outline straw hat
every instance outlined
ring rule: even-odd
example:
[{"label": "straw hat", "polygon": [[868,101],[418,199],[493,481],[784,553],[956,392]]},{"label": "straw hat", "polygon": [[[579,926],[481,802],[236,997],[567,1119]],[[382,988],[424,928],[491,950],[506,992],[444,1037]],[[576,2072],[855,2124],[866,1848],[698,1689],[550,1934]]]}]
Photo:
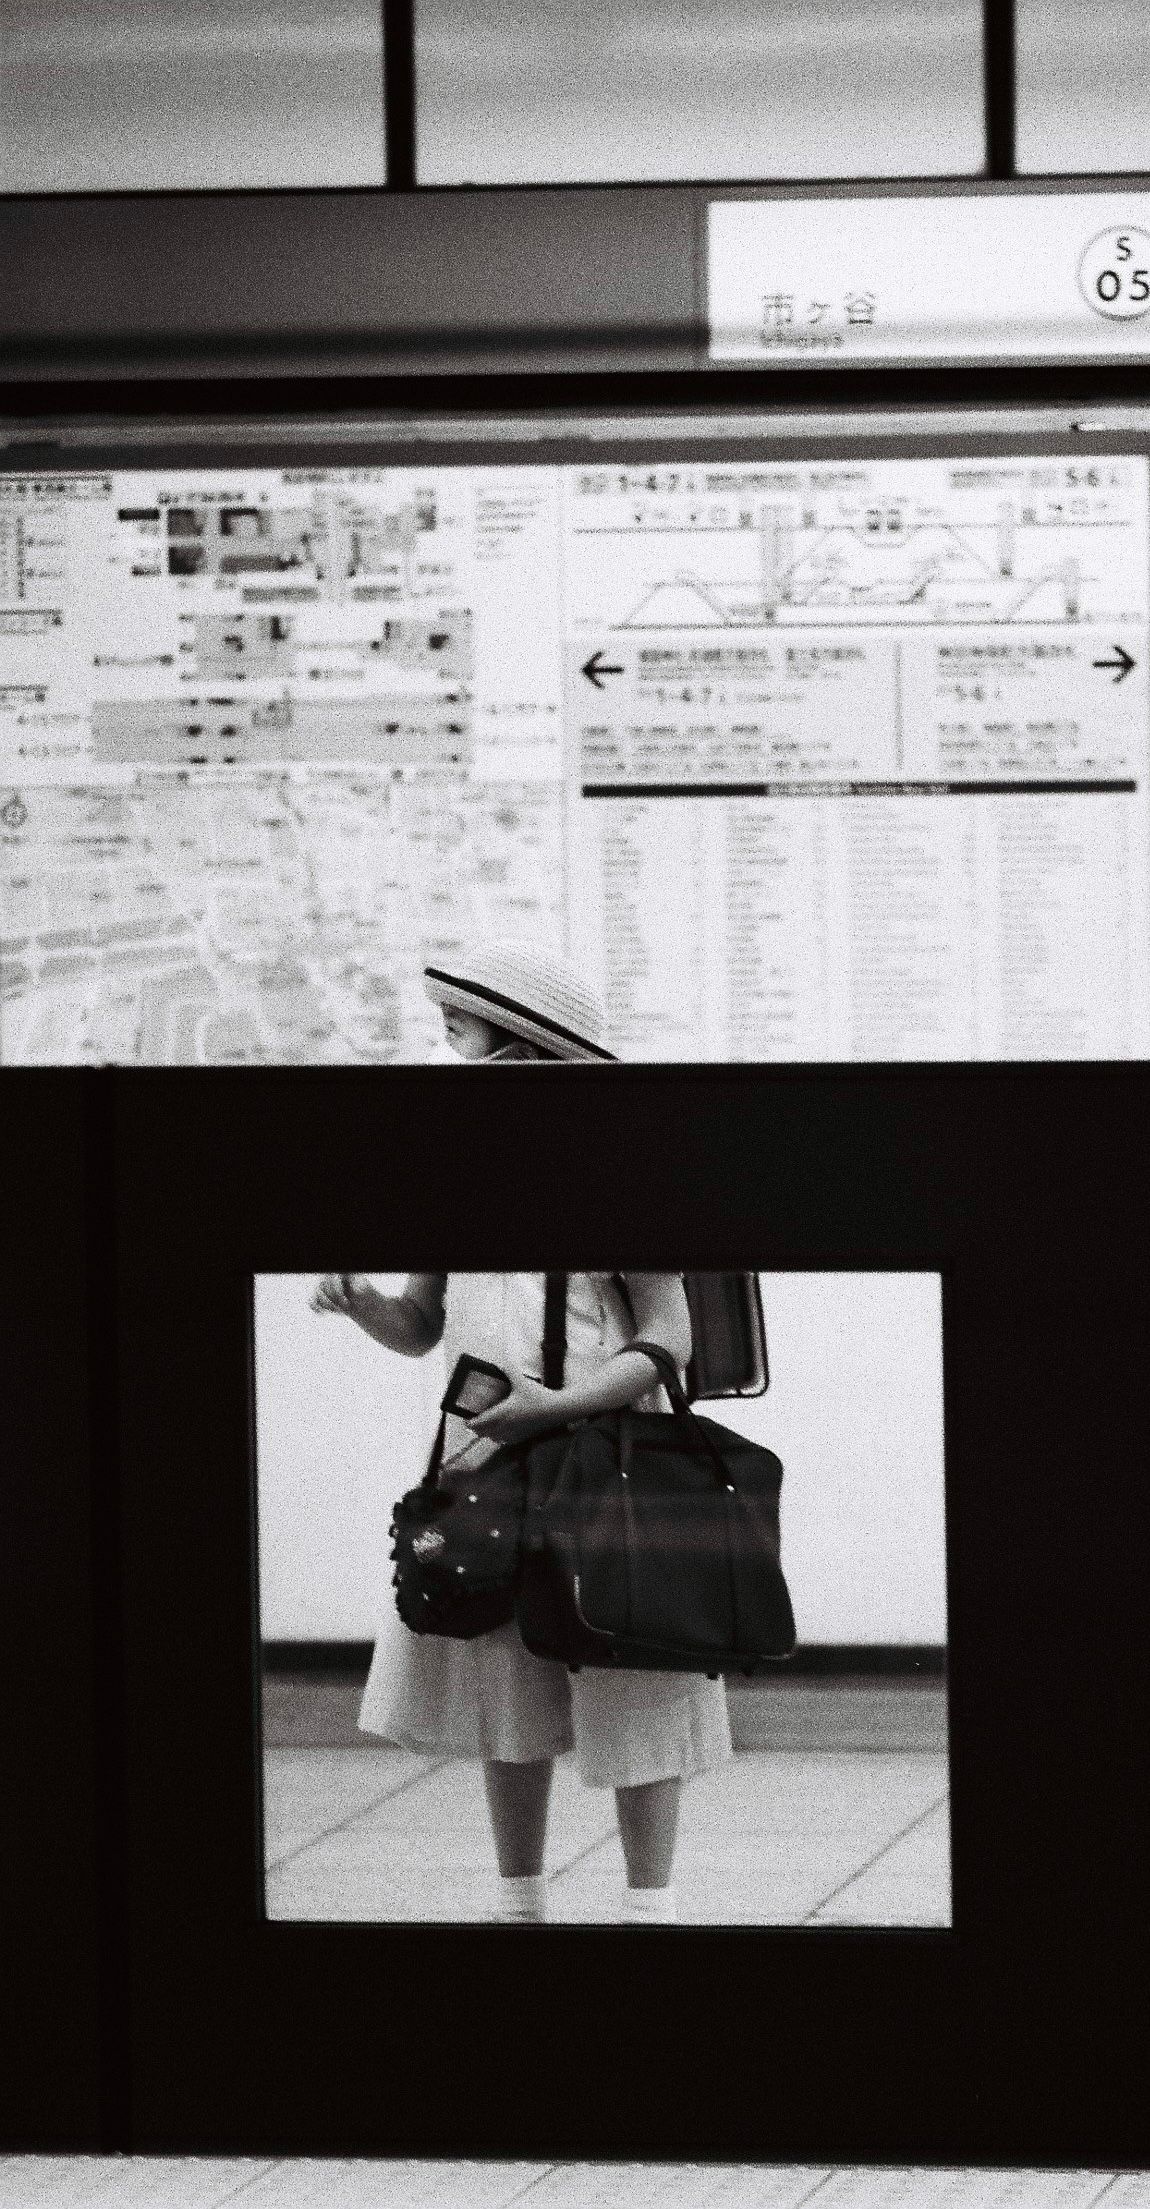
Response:
[{"label": "straw hat", "polygon": [[615,1056],[599,1041],[606,1023],[602,1001],[568,962],[557,955],[510,939],[494,939],[475,945],[446,964],[424,966],[424,987],[432,1001],[479,1017],[566,1060],[612,1062]]}]

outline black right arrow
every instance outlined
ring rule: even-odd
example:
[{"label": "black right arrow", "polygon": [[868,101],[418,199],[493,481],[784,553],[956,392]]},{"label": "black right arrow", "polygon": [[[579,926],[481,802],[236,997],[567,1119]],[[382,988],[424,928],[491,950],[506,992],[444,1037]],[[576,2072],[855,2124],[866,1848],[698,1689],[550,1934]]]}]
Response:
[{"label": "black right arrow", "polygon": [[1120,682],[1137,664],[1121,645],[1114,645],[1115,658],[1095,660],[1092,664],[1097,669],[1115,669],[1114,679],[1115,683]]},{"label": "black right arrow", "polygon": [[599,689],[605,688],[603,678],[609,675],[624,673],[622,665],[605,663],[600,649],[596,649],[582,667],[581,671],[594,686]]}]

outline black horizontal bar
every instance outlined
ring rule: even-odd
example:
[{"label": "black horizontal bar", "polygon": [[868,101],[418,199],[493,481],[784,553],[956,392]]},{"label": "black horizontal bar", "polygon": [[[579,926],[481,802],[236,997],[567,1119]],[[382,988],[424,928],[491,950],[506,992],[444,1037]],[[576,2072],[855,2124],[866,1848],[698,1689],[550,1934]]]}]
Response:
[{"label": "black horizontal bar", "polygon": [[1106,780],[905,781],[901,782],[823,781],[805,783],[793,781],[730,783],[622,783],[581,785],[581,796],[590,799],[758,798],[868,796],[1073,795],[1135,793],[1139,785],[1134,778]]}]

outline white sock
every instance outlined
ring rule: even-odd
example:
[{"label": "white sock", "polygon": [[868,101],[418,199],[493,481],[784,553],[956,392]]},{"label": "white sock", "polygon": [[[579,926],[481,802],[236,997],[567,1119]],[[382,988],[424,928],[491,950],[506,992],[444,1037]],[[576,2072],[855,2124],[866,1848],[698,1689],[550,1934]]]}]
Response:
[{"label": "white sock", "polygon": [[623,1902],[623,1917],[626,1922],[664,1924],[678,1922],[677,1902],[674,1887],[669,1884],[664,1887],[625,1887]]},{"label": "white sock", "polygon": [[547,1882],[545,1873],[534,1875],[501,1876],[499,1882],[499,1915],[501,1919],[518,1922],[545,1922],[547,1915]]}]

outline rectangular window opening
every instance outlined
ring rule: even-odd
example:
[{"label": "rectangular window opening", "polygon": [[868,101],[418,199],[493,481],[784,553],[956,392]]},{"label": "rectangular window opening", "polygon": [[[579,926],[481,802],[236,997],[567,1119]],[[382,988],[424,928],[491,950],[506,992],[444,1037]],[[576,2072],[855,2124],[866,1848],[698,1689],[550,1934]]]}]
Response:
[{"label": "rectangular window opening", "polygon": [[[632,1458],[632,1595],[621,1597],[621,1564],[608,1539],[619,1481],[573,1509],[549,1456],[550,1523],[578,1554],[577,1603],[521,1565],[518,1620],[468,1642],[409,1631],[395,1609],[387,1529],[398,1500],[424,1478],[447,1380],[461,1355],[541,1375],[545,1274],[256,1276],[254,1366],[262,1696],[265,1914],[271,1921],[483,1922],[513,1905],[538,1908],[543,1890],[509,1889],[499,1880],[481,1763],[556,1756],[543,1880],[549,1922],[593,1926],[627,1921],[613,1787],[690,1767],[671,1872],[680,1924],[950,1927],[941,1277],[929,1272],[835,1272],[721,1276],[761,1296],[770,1386],[743,1399],[696,1400],[738,1487],[748,1568],[767,1587],[770,1561],[746,1503],[767,1462],[781,1461],[781,1558],[799,1637],[795,1654],[752,1677],[610,1666],[583,1651],[578,1673],[526,1651],[523,1631],[565,1651],[590,1627],[669,1634],[720,1611],[705,1560],[715,1529],[713,1469],[707,1454],[667,1470],[665,1452],[681,1427],[664,1395],[622,1414],[645,1445]],[[603,1382],[643,1314],[670,1333],[688,1307],[680,1275],[566,1275],[566,1383]],[[466,1524],[451,1537],[471,1587],[484,1578],[467,1511],[489,1533],[484,1477],[507,1489],[493,1440],[449,1419],[440,1481],[456,1489]],[[720,1300],[697,1274],[691,1307],[704,1334]],[[433,1544],[446,1520],[421,1504],[418,1525]],[[730,1350],[721,1328],[709,1347],[721,1360]]]}]

